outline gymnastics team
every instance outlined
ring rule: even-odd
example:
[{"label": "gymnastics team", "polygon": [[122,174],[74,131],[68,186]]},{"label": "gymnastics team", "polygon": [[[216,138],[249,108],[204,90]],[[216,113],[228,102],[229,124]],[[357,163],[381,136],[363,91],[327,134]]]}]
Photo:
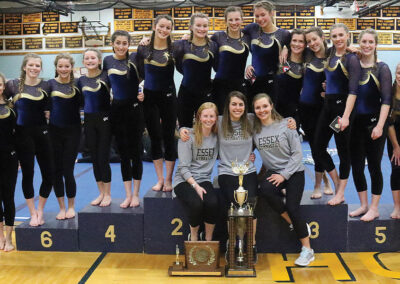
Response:
[{"label": "gymnastics team", "polygon": [[[115,31],[111,38],[113,54],[104,58],[97,49],[89,48],[83,52],[83,62],[88,72],[77,80],[73,74],[74,60],[69,54],[59,54],[55,60],[55,78],[48,81],[41,80],[42,59],[36,54],[28,54],[24,57],[19,78],[6,82],[4,76],[0,74],[0,218],[5,219],[5,226],[0,222],[0,249],[7,251],[15,249],[10,239],[15,215],[14,194],[19,161],[22,173],[22,189],[31,215],[30,226],[44,225],[43,209],[53,187],[61,209],[56,218],[61,220],[75,217],[74,203],[76,184],[73,173],[79,145],[81,129],[80,110],[84,112],[84,134],[91,156],[99,195],[90,203],[94,206],[109,206],[111,202],[111,171],[109,160],[111,139],[114,135],[121,160],[121,171],[126,197],[119,207],[139,207],[139,192],[142,175],[143,132],[146,126],[151,142],[151,152],[157,180],[152,189],[156,191],[174,191],[189,218],[191,242],[201,239],[212,240],[220,206],[228,209],[234,200],[233,193],[238,186],[238,178],[231,168],[232,161],[247,161],[250,167],[243,180],[243,186],[248,192],[248,201],[255,206],[257,198],[265,198],[270,206],[287,222],[289,230],[294,231],[303,246],[295,265],[306,266],[315,259],[310,245],[308,224],[300,217],[300,203],[304,189],[304,170],[299,132],[306,135],[315,165],[315,184],[311,198],[318,199],[324,194],[333,195],[327,204],[336,206],[344,201],[344,194],[351,169],[361,207],[349,213],[351,217],[361,216],[362,221],[372,221],[379,216],[378,206],[383,187],[381,164],[386,140],[392,168],[391,185],[394,203],[392,218],[400,220],[400,63],[396,69],[394,84],[388,66],[377,58],[377,33],[372,29],[363,30],[359,36],[359,49],[349,45],[349,29],[343,24],[335,24],[329,29],[332,47],[328,47],[320,27],[289,31],[274,26],[274,7],[268,0],[254,4],[255,22],[242,28],[243,16],[240,7],[228,7],[225,11],[226,31],[220,31],[208,37],[208,16],[200,13],[193,14],[189,23],[190,36],[172,42],[173,19],[167,15],[160,15],[155,20],[151,37],[142,41],[136,53],[129,53],[130,35],[125,31]],[[40,169],[42,178],[38,207],[35,207],[33,182],[35,157]],[[334,136],[340,162],[338,172],[327,150],[328,142]],[[258,148],[263,165],[258,177],[254,162],[253,148]],[[371,178],[372,201],[368,201],[367,184],[364,172],[366,160]],[[210,174],[218,158],[218,189],[213,188]],[[174,68],[184,76],[178,91],[174,90]],[[178,125],[181,139],[176,150],[175,133]],[[216,190],[221,190],[224,204],[219,204]],[[251,65],[246,67],[249,52],[253,55]],[[179,161],[174,178],[173,173],[177,157]],[[199,227],[204,223],[205,232],[199,233]],[[144,79],[143,93],[138,87]],[[253,225],[256,229],[257,206]],[[211,81],[212,68],[217,73]],[[254,229],[254,251],[257,255]],[[334,191],[328,178],[332,180]]]}]

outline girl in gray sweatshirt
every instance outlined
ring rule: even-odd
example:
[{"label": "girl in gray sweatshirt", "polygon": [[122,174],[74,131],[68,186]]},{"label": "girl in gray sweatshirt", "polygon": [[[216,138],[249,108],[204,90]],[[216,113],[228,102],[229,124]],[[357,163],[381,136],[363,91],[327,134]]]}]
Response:
[{"label": "girl in gray sweatshirt", "polygon": [[[270,206],[286,220],[290,224],[292,224],[295,231],[302,244],[302,250],[300,256],[296,259],[295,264],[301,266],[306,266],[314,260],[314,253],[310,246],[308,226],[304,220],[300,217],[300,203],[304,189],[305,178],[304,177],[304,167],[302,163],[302,150],[297,131],[288,129],[286,120],[281,117],[275,110],[271,100],[268,95],[261,93],[256,96],[253,101],[254,110],[256,115],[254,122],[254,132],[253,139],[262,159],[263,163],[267,170],[266,175],[260,183],[259,195],[266,199]],[[286,205],[283,201],[279,191],[286,187]]]},{"label": "girl in gray sweatshirt", "polygon": [[197,112],[195,121],[194,128],[189,130],[189,140],[185,141],[179,140],[178,145],[178,152],[179,162],[173,182],[174,191],[177,197],[182,203],[185,211],[189,218],[190,230],[190,241],[198,241],[198,232],[200,224],[204,221],[205,229],[205,240],[211,241],[218,214],[218,199],[211,182],[211,173],[218,154],[217,135],[217,124],[218,112],[215,104],[207,102],[201,105]]}]

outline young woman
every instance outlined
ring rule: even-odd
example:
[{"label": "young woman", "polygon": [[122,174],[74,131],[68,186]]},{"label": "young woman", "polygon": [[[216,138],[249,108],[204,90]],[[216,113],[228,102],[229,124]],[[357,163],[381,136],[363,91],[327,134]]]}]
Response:
[{"label": "young woman", "polygon": [[244,94],[246,93],[245,87],[244,76],[243,76],[249,52],[250,40],[248,36],[242,33],[241,28],[243,21],[243,15],[241,7],[230,7],[226,8],[224,14],[227,27],[226,31],[220,31],[213,34],[211,40],[217,43],[219,51],[218,56],[217,72],[213,81],[213,97],[218,108],[219,113],[223,113],[226,98],[227,98],[230,92],[235,91],[239,91]]},{"label": "young woman", "polygon": [[[111,110],[111,123],[112,131],[115,137],[121,162],[121,172],[126,194],[126,199],[120,204],[120,208],[135,207],[139,206],[139,191],[143,171],[142,156],[143,147],[142,142],[142,136],[144,128],[144,120],[142,106],[141,102],[144,98],[143,93],[138,94],[139,76],[136,64],[136,53],[129,54],[129,48],[131,37],[127,31],[116,30],[111,37],[111,41],[114,54],[104,58],[103,65],[103,69],[107,72],[113,95]],[[133,180],[133,195],[132,192],[132,178]]]},{"label": "young woman", "polygon": [[[5,88],[6,82],[4,75],[0,73],[0,155],[0,250],[11,251],[15,248],[12,242],[12,234],[15,216],[15,209],[14,196],[17,177],[18,165],[17,156],[15,150],[15,139],[14,135],[16,122],[16,115],[12,108],[11,103],[6,101],[6,99],[3,93]],[[3,226],[3,217],[5,220],[5,226]]]},{"label": "young woman", "polygon": [[[175,163],[177,156],[175,140],[175,135],[177,112],[177,104],[175,87],[174,82],[174,71],[173,48],[170,35],[173,27],[173,23],[172,18],[168,15],[159,15],[155,20],[152,34],[149,46],[139,46],[137,54],[137,61],[141,77],[145,79],[144,86],[144,93],[145,97],[143,102],[146,125],[151,141],[151,150],[153,162],[157,176],[157,183],[151,188],[156,191],[172,191],[172,176]],[[166,177],[164,181],[163,168],[163,161],[162,140],[164,144],[164,155],[166,167]]]},{"label": "young woman", "polygon": [[[322,29],[318,27],[311,27],[305,31],[306,40],[309,50],[305,55],[305,63],[302,89],[300,94],[299,107],[299,118],[301,127],[308,139],[310,146],[313,159],[315,163],[314,169],[315,171],[315,177],[314,190],[311,196],[312,199],[318,199],[322,197],[321,189],[322,179],[324,182],[324,186],[323,193],[332,196],[333,192],[323,167],[316,158],[315,153],[315,133],[319,115],[320,115],[323,105],[323,98],[320,94],[324,92],[322,85],[325,80],[324,68],[328,54],[327,46]],[[333,177],[335,177],[334,184],[338,184],[338,177],[336,173]]]},{"label": "young woman", "polygon": [[[276,211],[290,224],[292,224],[295,231],[302,244],[302,250],[300,256],[296,259],[295,264],[301,266],[306,266],[314,260],[314,253],[310,246],[308,226],[304,220],[300,217],[300,203],[304,189],[305,180],[304,175],[304,167],[302,163],[302,150],[297,131],[288,129],[287,123],[275,110],[271,99],[268,95],[260,93],[254,98],[253,105],[256,116],[254,123],[254,131],[253,140],[261,156],[264,165],[268,170],[260,183],[259,195],[266,199],[272,208]],[[286,188],[286,204],[283,202],[279,192],[282,188]]]},{"label": "young woman", "polygon": [[[16,138],[16,147],[18,158],[22,171],[22,189],[31,215],[30,226],[44,225],[43,210],[53,184],[54,169],[51,144],[45,113],[48,109],[49,86],[47,81],[43,81],[39,76],[42,69],[42,60],[38,55],[30,53],[25,55],[21,67],[21,73],[20,78],[8,81],[6,85],[5,93],[7,98],[11,97],[14,104],[17,115]],[[40,187],[38,209],[35,208],[33,181],[35,155],[40,168],[42,178],[42,182]]]},{"label": "young woman", "polygon": [[304,53],[306,45],[306,41],[304,31],[300,29],[294,29],[290,34],[290,38],[288,60],[281,65],[276,76],[275,86],[276,102],[276,110],[284,117],[291,117],[295,119],[298,126],[299,126],[299,116],[298,112],[299,104],[299,98],[303,83],[303,71]]},{"label": "young woman", "polygon": [[213,41],[209,41],[207,34],[209,27],[209,20],[206,14],[195,13],[191,16],[190,23],[190,39],[175,42],[174,47],[174,55],[177,69],[183,76],[178,95],[178,118],[180,127],[192,127],[194,115],[201,104],[205,102],[209,102],[213,101],[211,90],[211,69],[217,62],[216,57],[218,54],[218,49],[217,44]]},{"label": "young woman", "polygon": [[392,168],[391,179],[391,186],[394,204],[394,209],[390,216],[394,219],[400,219],[400,144],[400,79],[400,64],[398,64],[396,68],[395,77],[395,81],[393,87],[393,98],[392,111],[391,116],[389,121],[390,125],[388,131],[388,141],[387,145],[388,151],[388,155],[390,159]]},{"label": "young woman", "polygon": [[[76,182],[74,176],[74,168],[80,142],[81,126],[80,111],[81,101],[81,96],[80,92],[76,86],[73,73],[74,59],[68,54],[63,53],[56,56],[54,63],[56,71],[56,78],[49,81],[51,101],[49,125],[50,135],[52,142],[55,167],[54,190],[60,207],[60,211],[56,217],[57,219],[74,218],[75,214],[74,204],[76,193]],[[68,199],[68,211],[66,208],[64,198],[65,191]]]},{"label": "young woman", "polygon": [[[359,41],[361,56],[360,62],[362,69],[361,78],[355,108],[355,115],[350,142],[352,171],[354,183],[361,203],[360,207],[349,214],[352,218],[364,214],[361,218],[362,221],[372,221],[379,216],[378,206],[383,187],[383,180],[381,164],[387,132],[387,126],[386,122],[390,108],[391,100],[391,73],[388,65],[378,60],[376,51],[378,40],[378,36],[375,30],[368,29],[361,32],[359,36]],[[371,184],[372,198],[371,205],[368,210],[367,182],[364,174],[365,164],[365,159],[367,159],[369,172],[371,177]]]},{"label": "young woman", "polygon": [[190,241],[198,241],[198,232],[200,224],[204,221],[205,229],[205,241],[211,241],[218,213],[218,199],[211,182],[211,174],[218,154],[217,135],[217,127],[216,123],[218,114],[215,104],[207,102],[201,105],[198,110],[196,115],[194,127],[190,132],[188,141],[184,142],[181,139],[178,143],[178,149],[179,163],[174,180],[174,191],[176,195],[181,201],[189,218],[190,228]]},{"label": "young woman", "polygon": [[[238,91],[234,91],[229,94],[225,104],[223,115],[218,117],[218,134],[219,154],[220,160],[218,166],[218,183],[224,196],[224,204],[227,212],[231,203],[237,204],[234,197],[234,192],[239,186],[239,182],[238,175],[233,172],[231,165],[233,161],[243,162],[246,161],[249,163],[249,170],[243,177],[243,186],[248,192],[248,202],[254,206],[256,205],[256,199],[258,183],[256,169],[253,163],[249,158],[253,150],[252,135],[252,115],[249,121],[248,114],[248,105],[245,95]],[[257,221],[255,216],[253,223],[253,246],[255,261],[257,256],[255,234]]]},{"label": "young woman", "polygon": [[89,73],[79,78],[78,82],[78,86],[84,98],[84,122],[85,138],[90,151],[95,179],[100,193],[98,197],[90,203],[95,206],[98,205],[103,207],[111,205],[111,169],[109,163],[109,157],[111,138],[111,127],[109,118],[110,114],[110,100],[109,83],[107,73],[101,71],[101,53],[97,49],[89,48],[84,51],[83,56],[83,63]]},{"label": "young woman", "polygon": [[[340,175],[338,184],[335,184],[336,188],[335,196],[327,203],[330,205],[337,205],[344,202],[344,193],[350,172],[351,164],[349,144],[350,142],[350,129],[352,118],[351,114],[357,97],[358,85],[360,79],[361,69],[358,57],[353,53],[346,52],[349,42],[349,32],[346,25],[339,23],[331,26],[330,33],[333,47],[327,60],[327,67],[325,68],[326,84],[326,91],[323,108],[319,118],[315,135],[315,158],[331,176],[333,181],[337,180],[337,173],[332,159],[326,150],[330,139],[334,135],[340,161]],[[338,117],[337,128],[338,132],[332,130],[329,125]]]},{"label": "young woman", "polygon": [[289,31],[276,27],[273,21],[273,19],[275,8],[273,4],[267,1],[262,1],[255,4],[254,8],[254,12],[256,23],[250,24],[245,27],[243,31],[244,33],[249,35],[251,40],[252,65],[246,68],[246,78],[254,80],[254,81],[250,89],[249,97],[251,98],[260,93],[268,93],[274,101],[275,99],[273,83],[274,85],[275,75],[278,69],[279,57],[284,46],[288,47],[290,42],[290,35]]}]

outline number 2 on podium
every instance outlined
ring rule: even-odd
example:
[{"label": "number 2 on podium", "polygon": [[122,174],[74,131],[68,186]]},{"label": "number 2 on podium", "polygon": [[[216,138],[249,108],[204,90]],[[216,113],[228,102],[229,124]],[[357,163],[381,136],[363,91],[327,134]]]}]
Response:
[{"label": "number 2 on podium", "polygon": [[176,236],[183,235],[183,234],[180,230],[183,224],[182,220],[179,218],[175,218],[173,219],[172,219],[171,223],[173,226],[176,222],[177,224],[177,225],[173,231],[171,233],[172,236]]},{"label": "number 2 on podium", "polygon": [[115,241],[115,239],[116,237],[114,225],[109,225],[109,226],[105,234],[105,238],[110,238],[110,240],[113,244]]}]

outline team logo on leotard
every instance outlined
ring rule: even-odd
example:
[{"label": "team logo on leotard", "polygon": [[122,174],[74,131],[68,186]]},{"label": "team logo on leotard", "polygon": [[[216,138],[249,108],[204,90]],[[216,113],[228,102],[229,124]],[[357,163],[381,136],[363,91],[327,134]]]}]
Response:
[{"label": "team logo on leotard", "polygon": [[380,88],[380,83],[376,76],[370,71],[372,70],[369,70],[366,74],[366,79],[362,80],[359,81],[359,85],[363,85],[367,84],[370,80],[371,76],[376,85],[379,90]]},{"label": "team logo on leotard", "polygon": [[213,159],[215,151],[215,148],[204,148],[200,149],[197,149],[196,158],[196,160],[209,160]]},{"label": "team logo on leotard", "polygon": [[4,119],[10,116],[12,110],[9,107],[5,106],[4,108],[0,109],[0,119]]},{"label": "team logo on leotard", "polygon": [[344,65],[340,58],[338,58],[334,66],[330,67],[329,62],[327,62],[327,64],[326,69],[331,72],[335,71],[338,67],[340,64],[341,70],[342,70],[344,75],[348,78],[349,78],[349,74],[348,71]]},{"label": "team logo on leotard", "polygon": [[51,97],[59,97],[69,99],[75,96],[76,94],[77,87],[76,89],[75,85],[72,89],[72,92],[70,94],[66,94],[59,91],[52,91],[51,93]]},{"label": "team logo on leotard", "polygon": [[268,39],[270,39],[270,43],[265,43],[265,45],[262,41],[262,38],[260,37],[251,41],[251,45],[256,45],[260,47],[265,49],[270,48],[276,43],[278,45],[279,49],[280,52],[282,48],[281,44],[277,38],[273,35]]},{"label": "team logo on leotard", "polygon": [[109,76],[113,74],[122,76],[127,74],[127,70],[120,70],[112,68],[110,68],[107,72]]},{"label": "team logo on leotard", "polygon": [[207,56],[203,58],[195,55],[191,53],[186,53],[183,57],[183,61],[190,59],[194,60],[195,61],[202,62],[206,62],[210,59],[210,55],[212,57],[214,57],[214,55],[209,49],[207,52]]},{"label": "team logo on leotard", "polygon": [[42,100],[48,94],[41,88],[37,88],[37,95],[33,95],[28,93],[18,93],[15,97],[14,95],[13,102],[16,103],[19,99],[23,98],[31,100],[38,101]]},{"label": "team logo on leotard", "polygon": [[108,85],[103,81],[101,79],[97,79],[96,82],[97,86],[93,88],[88,86],[84,86],[82,89],[83,93],[85,91],[93,92],[94,93],[100,90],[102,85],[105,86],[108,91],[109,91]]}]

